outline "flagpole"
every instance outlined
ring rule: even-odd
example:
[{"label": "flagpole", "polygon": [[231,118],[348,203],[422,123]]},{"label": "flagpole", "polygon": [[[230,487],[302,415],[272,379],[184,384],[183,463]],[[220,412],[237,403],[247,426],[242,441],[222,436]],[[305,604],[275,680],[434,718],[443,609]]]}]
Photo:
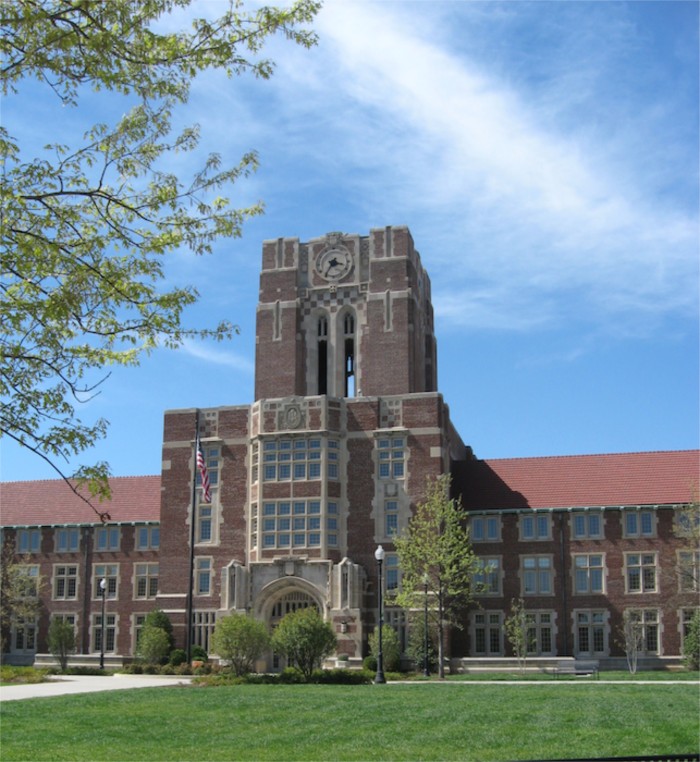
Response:
[{"label": "flagpole", "polygon": [[191,520],[188,589],[186,612],[186,647],[187,663],[190,664],[192,657],[192,630],[194,575],[194,554],[196,534],[196,494],[197,472],[197,454],[199,446],[199,421],[200,413],[198,408],[196,412],[195,435],[195,446],[193,454],[192,484],[191,501]]}]

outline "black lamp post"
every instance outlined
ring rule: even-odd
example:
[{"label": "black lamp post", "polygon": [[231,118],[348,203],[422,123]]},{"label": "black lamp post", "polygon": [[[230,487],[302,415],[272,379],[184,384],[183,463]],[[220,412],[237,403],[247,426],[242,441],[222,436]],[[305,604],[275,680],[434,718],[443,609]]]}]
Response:
[{"label": "black lamp post", "polygon": [[385,552],[380,544],[375,551],[375,556],[378,566],[378,641],[377,670],[374,682],[377,684],[383,684],[386,682],[383,670],[383,654],[382,637],[383,615],[383,578],[382,569]]},{"label": "black lamp post", "polygon": [[99,583],[102,598],[101,613],[101,627],[100,650],[100,662],[99,666],[101,670],[104,669],[105,639],[105,606],[107,582],[106,578],[102,578]]},{"label": "black lamp post", "polygon": [[424,576],[424,591],[425,595],[424,600],[424,671],[423,673],[425,677],[430,677],[428,651],[429,644],[428,625],[428,587],[429,581],[427,573]]}]

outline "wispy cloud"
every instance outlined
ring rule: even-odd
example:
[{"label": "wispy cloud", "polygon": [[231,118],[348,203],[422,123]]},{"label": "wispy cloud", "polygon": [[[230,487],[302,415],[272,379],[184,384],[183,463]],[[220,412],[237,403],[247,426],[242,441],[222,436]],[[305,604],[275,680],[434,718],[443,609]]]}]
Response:
[{"label": "wispy cloud", "polygon": [[248,356],[243,356],[231,351],[227,349],[217,348],[202,342],[196,342],[192,340],[186,339],[183,343],[181,351],[198,360],[208,364],[228,367],[248,375],[254,373],[254,365]]}]

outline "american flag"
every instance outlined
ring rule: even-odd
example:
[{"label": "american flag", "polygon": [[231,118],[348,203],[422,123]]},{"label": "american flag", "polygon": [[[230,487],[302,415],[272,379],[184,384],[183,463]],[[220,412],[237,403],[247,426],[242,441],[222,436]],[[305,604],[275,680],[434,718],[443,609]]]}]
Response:
[{"label": "american flag", "polygon": [[202,498],[204,502],[211,503],[211,497],[210,484],[204,456],[204,455],[198,442],[197,445],[196,463],[200,474],[202,491]]}]

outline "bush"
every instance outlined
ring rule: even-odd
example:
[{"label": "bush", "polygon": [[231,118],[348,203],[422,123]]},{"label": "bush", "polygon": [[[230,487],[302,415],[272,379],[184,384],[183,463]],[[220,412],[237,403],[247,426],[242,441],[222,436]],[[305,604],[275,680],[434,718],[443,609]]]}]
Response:
[{"label": "bush", "polygon": [[687,669],[692,670],[696,670],[700,669],[700,610],[696,610],[690,622],[687,633],[684,639],[683,648],[683,662]]},{"label": "bush", "polygon": [[51,621],[49,628],[48,635],[49,650],[59,663],[61,671],[65,672],[67,667],[70,654],[74,653],[76,649],[76,638],[74,626],[64,620],[54,617]]},{"label": "bush", "polygon": [[232,614],[217,621],[213,637],[213,649],[223,659],[228,662],[236,675],[240,676],[254,671],[255,663],[270,646],[270,638],[267,628],[263,622],[242,614]]},{"label": "bush", "polygon": [[[383,671],[399,672],[401,668],[401,645],[396,631],[390,626],[384,626],[382,629],[382,639]],[[376,659],[378,656],[378,627],[373,632],[369,637],[369,644],[370,652]]]},{"label": "bush", "polygon": [[375,656],[370,654],[363,659],[363,669],[369,671],[376,673],[377,667],[377,660]]},{"label": "bush", "polygon": [[208,655],[206,651],[202,647],[198,645],[194,645],[191,649],[191,659],[195,660],[208,661]]},{"label": "bush", "polygon": [[169,660],[169,664],[173,666],[173,667],[177,667],[187,661],[186,653],[184,649],[178,649],[173,649],[170,653]]},{"label": "bush", "polygon": [[155,626],[145,625],[141,631],[138,639],[137,652],[138,657],[142,659],[149,665],[157,665],[166,660],[170,649],[170,643],[167,632],[162,628]]},{"label": "bush", "polygon": [[146,615],[143,626],[144,629],[148,627],[153,627],[161,629],[167,634],[169,650],[173,648],[174,643],[173,636],[173,626],[168,616],[161,609],[154,609]]},{"label": "bush", "polygon": [[337,646],[337,639],[331,624],[323,620],[315,608],[309,607],[288,614],[281,620],[273,636],[272,645],[274,650],[286,656],[290,663],[298,667],[303,674],[305,679],[309,679],[316,668],[320,666],[324,658],[334,652]]}]

